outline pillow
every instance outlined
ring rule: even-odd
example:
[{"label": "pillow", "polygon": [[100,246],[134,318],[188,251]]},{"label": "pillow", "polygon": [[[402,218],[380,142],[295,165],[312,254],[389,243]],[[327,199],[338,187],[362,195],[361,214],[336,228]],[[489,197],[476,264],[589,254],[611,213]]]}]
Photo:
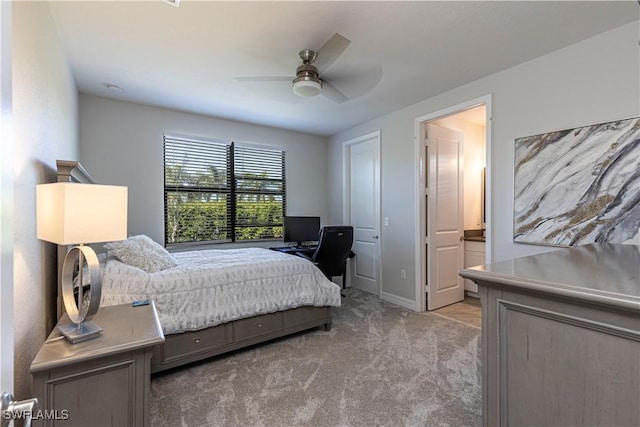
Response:
[{"label": "pillow", "polygon": [[164,248],[146,235],[132,236],[125,240],[112,242],[105,244],[104,247],[113,253],[116,258],[122,262],[141,269],[149,273],[152,273],[177,266],[177,263],[173,256]]}]

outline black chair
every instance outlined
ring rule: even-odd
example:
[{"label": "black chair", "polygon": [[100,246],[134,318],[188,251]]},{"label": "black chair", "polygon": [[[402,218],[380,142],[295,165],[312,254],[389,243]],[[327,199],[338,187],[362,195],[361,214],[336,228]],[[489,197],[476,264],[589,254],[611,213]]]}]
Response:
[{"label": "black chair", "polygon": [[327,278],[331,280],[334,276],[342,276],[342,287],[345,288],[346,278],[346,260],[356,255],[351,250],[353,242],[353,226],[328,226],[321,229],[317,248],[311,257],[302,252],[298,252],[297,255],[310,260],[324,273]]}]

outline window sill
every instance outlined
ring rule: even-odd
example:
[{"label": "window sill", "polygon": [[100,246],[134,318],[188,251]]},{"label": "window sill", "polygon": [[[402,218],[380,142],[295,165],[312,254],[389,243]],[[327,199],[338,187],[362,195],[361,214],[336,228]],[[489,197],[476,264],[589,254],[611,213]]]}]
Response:
[{"label": "window sill", "polygon": [[280,245],[284,245],[283,239],[266,239],[264,240],[260,240],[241,242],[202,243],[184,244],[170,246],[166,248],[170,253],[176,253],[181,252],[202,250],[219,249],[234,249],[254,247],[267,248],[274,246],[274,244]]}]

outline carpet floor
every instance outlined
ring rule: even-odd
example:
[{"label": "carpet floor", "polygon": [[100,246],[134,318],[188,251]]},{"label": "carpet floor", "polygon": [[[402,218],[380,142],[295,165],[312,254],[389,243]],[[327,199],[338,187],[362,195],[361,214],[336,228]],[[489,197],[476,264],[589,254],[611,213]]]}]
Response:
[{"label": "carpet floor", "polygon": [[355,290],[348,290],[342,307],[333,310],[333,326],[331,331],[316,330],[284,338],[154,376],[151,382],[151,425],[156,426],[470,426],[481,426],[480,329],[442,316],[428,313],[416,313],[380,300],[375,296]]}]

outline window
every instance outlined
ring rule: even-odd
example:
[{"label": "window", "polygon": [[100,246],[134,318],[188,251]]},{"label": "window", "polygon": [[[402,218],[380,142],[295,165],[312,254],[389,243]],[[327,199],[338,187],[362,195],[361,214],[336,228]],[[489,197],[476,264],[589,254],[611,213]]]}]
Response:
[{"label": "window", "polygon": [[286,191],[284,150],[270,147],[177,137],[164,135],[164,164],[165,242],[167,246],[183,244],[235,242],[282,238]]}]

